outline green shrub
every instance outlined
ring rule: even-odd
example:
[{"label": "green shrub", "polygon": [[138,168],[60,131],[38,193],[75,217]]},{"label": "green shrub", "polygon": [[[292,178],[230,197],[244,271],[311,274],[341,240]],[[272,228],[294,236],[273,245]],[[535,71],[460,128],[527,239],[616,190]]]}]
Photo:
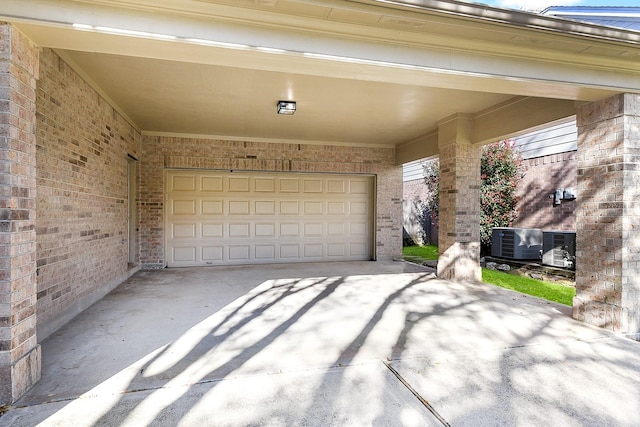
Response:
[{"label": "green shrub", "polygon": [[516,207],[519,199],[516,194],[517,187],[523,175],[524,167],[520,153],[515,149],[513,141],[508,140],[494,143],[484,146],[481,162],[481,199],[480,240],[483,253],[489,253],[491,246],[491,236],[493,227],[509,227],[517,217]]}]

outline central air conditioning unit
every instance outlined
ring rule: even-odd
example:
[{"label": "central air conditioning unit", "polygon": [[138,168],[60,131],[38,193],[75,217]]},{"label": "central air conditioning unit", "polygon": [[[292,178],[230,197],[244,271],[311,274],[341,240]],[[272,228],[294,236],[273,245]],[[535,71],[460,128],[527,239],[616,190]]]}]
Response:
[{"label": "central air conditioning unit", "polygon": [[543,247],[542,264],[555,267],[575,269],[575,263],[576,233],[569,231],[545,231],[543,234]]},{"label": "central air conditioning unit", "polygon": [[492,242],[491,255],[495,257],[518,260],[539,260],[542,247],[543,233],[541,229],[513,228],[496,227],[492,229]]}]

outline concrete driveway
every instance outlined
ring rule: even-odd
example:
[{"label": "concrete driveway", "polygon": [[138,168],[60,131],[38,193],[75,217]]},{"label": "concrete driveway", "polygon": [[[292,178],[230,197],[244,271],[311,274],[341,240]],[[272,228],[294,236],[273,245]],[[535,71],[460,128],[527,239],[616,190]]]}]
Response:
[{"label": "concrete driveway", "polygon": [[465,284],[442,281],[422,267],[400,262],[354,262],[313,264],[169,269],[140,272],[42,343],[43,363],[42,380],[0,419],[0,426],[47,426],[174,426],[358,426],[362,425],[401,426],[541,426],[625,426],[640,425],[640,344],[570,319],[569,308],[483,284]]}]

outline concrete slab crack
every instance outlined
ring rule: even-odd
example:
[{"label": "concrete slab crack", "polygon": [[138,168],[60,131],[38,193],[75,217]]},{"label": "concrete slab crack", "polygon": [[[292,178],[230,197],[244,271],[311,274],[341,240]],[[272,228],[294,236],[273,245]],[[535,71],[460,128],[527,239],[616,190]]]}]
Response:
[{"label": "concrete slab crack", "polygon": [[382,359],[382,362],[396,377],[426,408],[446,427],[451,427],[449,423],[437,412],[435,408],[414,389],[402,376],[388,361]]}]

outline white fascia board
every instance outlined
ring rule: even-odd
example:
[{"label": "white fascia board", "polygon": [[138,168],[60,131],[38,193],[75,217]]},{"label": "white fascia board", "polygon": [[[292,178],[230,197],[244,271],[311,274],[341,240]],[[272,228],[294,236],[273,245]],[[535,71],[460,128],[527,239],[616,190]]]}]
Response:
[{"label": "white fascia board", "polygon": [[551,53],[545,58],[527,58],[496,46],[493,52],[436,47],[423,44],[401,42],[382,37],[378,39],[295,30],[287,27],[226,20],[204,19],[190,16],[165,14],[65,1],[4,0],[0,9],[0,17],[19,23],[26,33],[42,46],[63,49],[80,50],[170,60],[254,68],[266,70],[398,83],[480,91],[542,97],[556,97],[581,100],[594,100],[622,92],[640,92],[640,73],[634,63],[627,61],[603,60],[582,64],[567,63],[567,54],[559,52]]}]

